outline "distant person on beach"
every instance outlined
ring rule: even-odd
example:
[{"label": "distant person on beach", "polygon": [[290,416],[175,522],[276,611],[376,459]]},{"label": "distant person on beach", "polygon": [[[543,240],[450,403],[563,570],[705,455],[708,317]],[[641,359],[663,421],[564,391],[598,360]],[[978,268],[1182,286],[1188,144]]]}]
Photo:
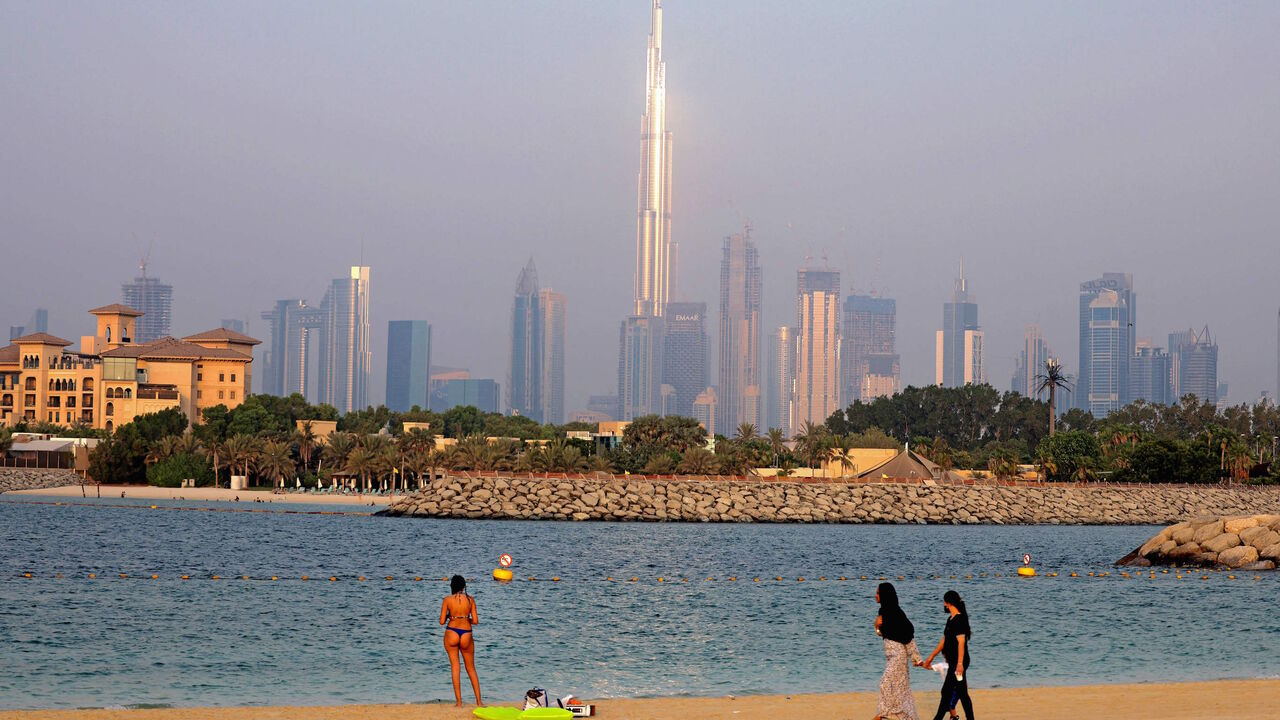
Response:
[{"label": "distant person on beach", "polygon": [[967,675],[970,667],[969,642],[971,631],[966,609],[960,596],[955,590],[949,590],[943,595],[944,608],[948,616],[942,640],[922,665],[931,669],[933,660],[940,652],[949,665],[941,691],[941,700],[933,720],[942,720],[958,699],[964,710],[967,720],[974,720],[974,714],[967,688]]},{"label": "distant person on beach", "polygon": [[912,662],[921,663],[921,657],[914,640],[914,627],[900,607],[895,587],[891,583],[885,582],[878,586],[875,597],[881,608],[875,622],[876,631],[883,639],[886,665],[881,679],[875,720],[919,720],[910,687],[910,667]]},{"label": "distant person on beach", "polygon": [[473,626],[479,622],[474,598],[467,594],[465,579],[459,575],[454,575],[451,580],[451,595],[445,598],[442,603],[439,623],[445,626],[444,645],[450,661],[453,686],[457,706],[462,707],[460,679],[460,654],[465,662],[467,672],[478,706],[482,704],[478,678],[475,668]]}]

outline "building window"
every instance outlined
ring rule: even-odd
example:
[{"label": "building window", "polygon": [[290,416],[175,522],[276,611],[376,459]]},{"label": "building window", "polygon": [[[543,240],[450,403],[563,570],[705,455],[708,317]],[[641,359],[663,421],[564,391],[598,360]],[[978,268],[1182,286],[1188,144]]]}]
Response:
[{"label": "building window", "polygon": [[202,399],[202,390],[197,390],[197,400]]},{"label": "building window", "polygon": [[231,376],[231,382],[234,383],[235,383],[237,378],[235,373],[232,373]]},{"label": "building window", "polygon": [[114,408],[112,402],[108,402],[105,407],[104,414],[109,417],[114,416]]},{"label": "building window", "polygon": [[235,401],[236,397],[236,391],[231,389],[230,394],[230,399]]},{"label": "building window", "polygon": [[224,399],[224,391],[219,389],[218,394],[218,399]]},{"label": "building window", "polygon": [[219,373],[219,382],[225,382],[225,374],[223,373]]},{"label": "building window", "polygon": [[125,388],[124,391],[124,397],[127,398],[132,398],[132,389],[130,388]]},{"label": "building window", "polygon": [[202,381],[202,372],[198,371],[197,374],[197,381]]}]

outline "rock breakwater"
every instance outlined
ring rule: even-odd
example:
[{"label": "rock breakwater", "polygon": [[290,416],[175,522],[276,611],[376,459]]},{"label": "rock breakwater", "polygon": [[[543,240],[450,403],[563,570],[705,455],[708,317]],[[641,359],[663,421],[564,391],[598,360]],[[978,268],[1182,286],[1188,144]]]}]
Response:
[{"label": "rock breakwater", "polygon": [[1280,514],[1262,514],[1221,517],[1199,517],[1167,527],[1116,564],[1124,566],[1138,566],[1165,565],[1253,570],[1274,570],[1280,562]]},{"label": "rock breakwater", "polygon": [[40,489],[58,487],[77,484],[81,482],[81,477],[71,470],[61,469],[43,469],[0,467],[0,493],[18,490]]},{"label": "rock breakwater", "polygon": [[420,491],[390,505],[379,515],[412,517],[553,520],[817,523],[1039,524],[1166,524],[1201,515],[1240,515],[1263,512],[1280,514],[1280,487],[1102,486],[1007,487],[883,483],[867,484],[641,479],[611,477],[572,479],[533,477],[449,477],[434,479]]}]

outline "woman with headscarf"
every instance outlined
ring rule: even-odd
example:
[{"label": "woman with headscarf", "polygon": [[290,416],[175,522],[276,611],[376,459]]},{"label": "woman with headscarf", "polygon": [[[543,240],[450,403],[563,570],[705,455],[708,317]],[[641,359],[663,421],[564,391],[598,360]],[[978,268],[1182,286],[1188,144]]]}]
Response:
[{"label": "woman with headscarf", "polygon": [[912,662],[918,663],[922,660],[914,641],[914,627],[900,607],[894,585],[886,582],[879,585],[876,592],[876,599],[880,606],[880,612],[875,621],[876,631],[883,638],[886,663],[879,688],[876,720],[919,720],[910,686],[910,667]]},{"label": "woman with headscarf", "polygon": [[957,699],[964,709],[967,720],[974,719],[972,703],[968,693],[966,676],[970,665],[969,640],[971,633],[966,607],[960,595],[955,590],[947,590],[943,597],[944,609],[948,616],[945,627],[943,639],[925,661],[923,666],[932,670],[932,661],[941,652],[948,665],[941,693],[940,705],[933,719],[942,720],[950,707],[953,711]]}]

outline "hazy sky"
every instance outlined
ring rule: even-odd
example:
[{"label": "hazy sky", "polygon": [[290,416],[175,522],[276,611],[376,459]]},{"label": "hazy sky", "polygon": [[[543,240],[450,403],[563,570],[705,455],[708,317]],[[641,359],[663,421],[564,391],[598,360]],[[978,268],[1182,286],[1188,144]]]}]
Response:
[{"label": "hazy sky", "polygon": [[[225,317],[249,318],[251,334],[266,337],[259,313],[280,297],[304,297],[318,304],[327,282],[363,257],[372,268],[374,347],[373,402],[382,400],[387,320],[428,318],[434,325],[434,361],[505,381],[511,294],[521,266],[533,255],[541,282],[568,295],[568,410],[616,387],[618,323],[631,304],[648,2],[71,2],[0,0],[0,325],[23,323],[37,305],[50,308],[51,331],[74,340],[91,329],[87,308],[115,301],[149,245],[151,274],[174,284],[174,334],[204,331]],[[1138,300],[1137,334],[1164,344],[1169,331],[1208,324],[1220,342],[1220,374],[1238,403],[1275,384],[1280,237],[1280,3],[1126,2],[905,4],[900,2],[667,0],[665,30],[670,126],[675,135],[673,235],[680,244],[681,298],[709,302],[715,346],[720,242],[749,218],[765,265],[765,316],[771,327],[794,319],[795,269],[825,252],[850,290],[877,289],[898,300],[898,341],[904,384],[933,381],[934,337],[960,258],[980,305],[991,383],[1007,389],[1025,323],[1039,322],[1072,373],[1076,370],[1078,283],[1107,271],[1133,272]]]}]

